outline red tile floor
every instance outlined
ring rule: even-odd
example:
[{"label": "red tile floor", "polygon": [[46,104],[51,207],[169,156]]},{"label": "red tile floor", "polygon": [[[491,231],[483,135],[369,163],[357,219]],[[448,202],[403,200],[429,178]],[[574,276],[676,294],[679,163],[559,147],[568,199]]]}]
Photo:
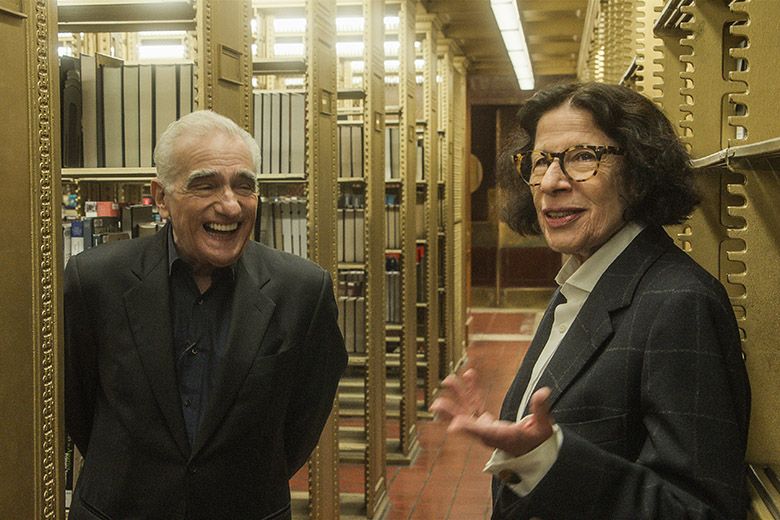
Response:
[{"label": "red tile floor", "polygon": [[[492,450],[462,435],[447,433],[445,423],[429,420],[418,420],[420,453],[410,466],[387,466],[389,507],[383,520],[468,520],[489,518],[491,509],[490,476],[483,473],[482,469]],[[470,315],[469,333],[470,341],[465,368],[472,367],[478,371],[486,400],[485,407],[494,414],[498,414],[503,397],[514,376],[542,312],[534,310],[476,309]],[[363,466],[355,464],[340,464],[340,491],[347,493],[362,493],[364,486]],[[299,488],[295,481],[305,480],[305,475],[296,475],[292,488]],[[388,432],[398,428],[390,419],[387,424]]]}]

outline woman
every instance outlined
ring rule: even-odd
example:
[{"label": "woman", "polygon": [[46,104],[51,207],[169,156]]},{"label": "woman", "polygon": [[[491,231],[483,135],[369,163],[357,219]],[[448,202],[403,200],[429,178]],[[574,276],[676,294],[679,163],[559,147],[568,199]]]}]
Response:
[{"label": "woman", "polygon": [[722,285],[673,244],[661,226],[682,222],[698,202],[688,156],[666,117],[648,99],[625,87],[594,83],[556,86],[539,92],[522,107],[518,117],[528,143],[505,156],[501,182],[506,198],[504,217],[512,229],[525,234],[542,233],[551,249],[570,256],[555,279],[559,286],[503,403],[500,420],[481,410],[475,371],[445,379],[443,395],[431,408],[450,422],[449,430],[465,432],[496,449],[485,470],[493,473],[494,519],[666,519],[745,518],[744,466],[750,395],[735,318]]}]

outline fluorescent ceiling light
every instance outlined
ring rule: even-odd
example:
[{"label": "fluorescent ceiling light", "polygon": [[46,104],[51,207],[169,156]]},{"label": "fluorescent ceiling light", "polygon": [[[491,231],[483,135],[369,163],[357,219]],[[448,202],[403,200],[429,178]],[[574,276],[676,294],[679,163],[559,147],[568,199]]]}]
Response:
[{"label": "fluorescent ceiling light", "polygon": [[534,86],[533,72],[521,21],[517,7],[516,0],[490,0],[493,13],[502,36],[503,41],[516,75],[521,90],[532,90]]}]

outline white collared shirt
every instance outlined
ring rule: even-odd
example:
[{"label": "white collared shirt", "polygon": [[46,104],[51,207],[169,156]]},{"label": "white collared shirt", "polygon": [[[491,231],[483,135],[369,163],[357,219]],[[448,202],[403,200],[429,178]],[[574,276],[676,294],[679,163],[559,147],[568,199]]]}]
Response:
[{"label": "white collared shirt", "polygon": [[[532,373],[517,412],[517,422],[521,420],[533,391],[561,342],[599,280],[612,263],[645,227],[635,222],[629,222],[614,235],[582,264],[573,256],[568,259],[554,278],[567,302],[558,305],[554,311],[554,319],[550,335],[533,368]],[[483,471],[498,475],[500,471],[509,470],[520,476],[520,483],[507,485],[518,495],[525,496],[538,484],[557,459],[558,453],[563,441],[563,434],[558,426],[554,424],[552,436],[532,451],[519,457],[514,457],[500,450],[495,450]]]}]

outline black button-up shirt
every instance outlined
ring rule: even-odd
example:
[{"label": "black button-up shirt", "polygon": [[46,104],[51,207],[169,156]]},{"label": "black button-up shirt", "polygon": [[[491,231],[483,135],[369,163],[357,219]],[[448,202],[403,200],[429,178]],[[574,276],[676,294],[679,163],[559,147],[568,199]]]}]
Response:
[{"label": "black button-up shirt", "polygon": [[208,290],[201,294],[192,275],[192,267],[179,257],[169,229],[168,245],[169,279],[174,347],[173,353],[184,421],[191,447],[194,443],[196,434],[210,395],[213,390],[213,379],[215,368],[222,362],[227,345],[233,295],[235,266],[215,270],[212,274],[212,283]]}]

